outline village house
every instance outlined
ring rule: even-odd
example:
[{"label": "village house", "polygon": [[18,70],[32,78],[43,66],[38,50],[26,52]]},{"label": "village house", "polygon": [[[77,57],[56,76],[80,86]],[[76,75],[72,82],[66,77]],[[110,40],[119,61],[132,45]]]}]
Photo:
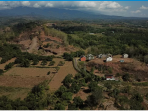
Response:
[{"label": "village house", "polygon": [[94,59],[94,56],[92,54],[88,54],[86,57],[86,60],[90,60]]},{"label": "village house", "polygon": [[100,54],[96,57],[101,58],[107,58],[107,55],[105,54]]},{"label": "village house", "polygon": [[86,57],[83,55],[80,56],[80,61],[86,61]]},{"label": "village house", "polygon": [[110,54],[100,54],[96,57],[101,58],[105,58],[112,57],[112,55]]},{"label": "village house", "polygon": [[105,75],[105,79],[108,80],[116,80],[114,76],[112,75]]},{"label": "village house", "polygon": [[122,57],[124,58],[128,58],[128,54],[123,54]]},{"label": "village house", "polygon": [[106,62],[112,61],[112,57],[108,57],[107,59],[106,57]]}]

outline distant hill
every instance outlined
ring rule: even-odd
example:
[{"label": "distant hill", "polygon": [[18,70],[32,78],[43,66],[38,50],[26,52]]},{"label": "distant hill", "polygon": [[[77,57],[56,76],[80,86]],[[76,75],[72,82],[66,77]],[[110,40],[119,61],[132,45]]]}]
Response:
[{"label": "distant hill", "polygon": [[134,17],[129,17],[113,16],[106,15],[100,14],[96,14],[98,15],[88,12],[84,12],[76,10],[61,9],[57,8],[39,8],[23,7],[15,7],[17,8],[10,9],[0,10],[0,17],[5,16],[28,16],[39,17],[54,19],[62,19],[66,20],[77,19],[91,19],[95,20],[100,19],[115,19],[113,20],[119,19],[117,20],[124,19],[140,19],[137,17],[138,18]]}]

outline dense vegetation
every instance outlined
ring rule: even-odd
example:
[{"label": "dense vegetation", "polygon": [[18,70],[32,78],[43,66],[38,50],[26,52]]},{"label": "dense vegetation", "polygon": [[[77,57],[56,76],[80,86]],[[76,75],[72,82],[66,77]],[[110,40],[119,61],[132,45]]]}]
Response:
[{"label": "dense vegetation", "polygon": [[148,51],[147,47],[148,43],[148,37],[147,39],[148,34],[148,30],[143,28],[136,28],[134,27],[130,28],[123,25],[124,26],[118,27],[108,27],[103,25],[101,26],[86,25],[72,26],[60,24],[61,25],[54,27],[63,31],[68,34],[68,35],[67,39],[69,44],[72,45],[83,48],[88,50],[88,53],[91,53],[96,55],[102,53],[110,53],[114,55],[120,54],[127,53],[131,56],[129,57],[134,57],[141,61],[146,61],[144,62],[148,63],[147,57]]},{"label": "dense vegetation", "polygon": [[[15,100],[11,100],[5,96],[0,97],[0,110],[38,110],[45,109],[64,110],[67,108],[70,110],[78,110],[80,109],[85,110],[102,109],[106,109],[103,104],[105,99],[109,100],[109,98],[113,99],[114,104],[113,105],[117,108],[123,110],[141,110],[145,109],[143,104],[144,98],[148,99],[148,93],[142,95],[138,91],[138,86],[148,86],[148,82],[136,82],[130,83],[130,79],[132,75],[125,73],[121,75],[118,73],[115,75],[124,81],[105,81],[104,82],[105,78],[93,74],[95,68],[99,71],[104,74],[105,72],[111,74],[113,69],[104,65],[96,67],[92,67],[90,71],[85,71],[83,62],[78,62],[83,66],[79,68],[81,71],[74,76],[72,74],[68,74],[63,81],[63,85],[56,91],[52,93],[49,91],[48,80],[34,87],[28,95],[24,100],[17,99]],[[46,35],[51,35],[51,36],[60,38],[63,42],[65,46],[69,45],[73,45],[80,48],[80,50],[75,52],[67,53],[66,51],[63,55],[63,58],[67,61],[72,61],[74,57],[79,57],[86,54],[85,52],[94,54],[95,55],[102,53],[110,53],[114,55],[119,54],[128,53],[130,57],[134,57],[148,64],[148,47],[147,49],[148,41],[148,32],[147,28],[132,27],[123,23],[119,23],[117,27],[116,26],[110,27],[110,25],[106,23],[106,24],[101,23],[97,25],[89,25],[91,24],[84,25],[85,21],[81,24],[80,22],[75,22],[76,25],[70,24],[66,20],[65,22],[61,22],[62,24],[53,27],[53,28],[43,25],[43,29]],[[28,67],[32,64],[33,65],[37,65],[39,61],[42,61],[41,64],[43,66],[47,65],[47,61],[50,61],[49,66],[54,66],[55,62],[56,61],[52,61],[55,56],[42,56],[31,54],[27,52],[21,52],[21,51],[18,45],[11,44],[6,42],[13,40],[17,36],[25,31],[29,31],[39,25],[38,23],[34,22],[27,23],[21,23],[14,25],[10,31],[0,34],[0,56],[2,59],[0,63],[4,63],[13,58],[16,58],[15,62],[11,62],[5,66],[5,70],[8,70],[15,64],[21,67]],[[87,94],[86,100],[82,100],[81,97],[77,96],[72,99],[73,96],[79,92],[80,90]],[[63,66],[66,62],[59,61],[58,66],[54,67],[57,73],[60,68],[59,66]],[[3,75],[4,70],[0,69],[0,75]],[[48,44],[43,47],[47,47],[50,45]],[[50,70],[47,75],[51,74]],[[114,25],[113,22],[111,25]],[[59,48],[59,46],[56,47]]]},{"label": "dense vegetation", "polygon": [[[29,67],[30,65],[30,61],[33,61],[33,65],[37,64],[39,60],[40,61],[44,61],[43,62],[44,65],[44,62],[51,61],[52,61],[52,60],[54,56],[40,56],[28,53],[29,52],[21,52],[20,48],[16,45],[10,44],[1,44],[0,47],[1,52],[0,53],[0,57],[2,57],[1,64],[6,62],[12,58],[16,57],[16,59],[14,63],[16,64],[20,64],[21,67]],[[6,69],[8,69],[12,67],[13,63],[8,64],[5,68]]]}]

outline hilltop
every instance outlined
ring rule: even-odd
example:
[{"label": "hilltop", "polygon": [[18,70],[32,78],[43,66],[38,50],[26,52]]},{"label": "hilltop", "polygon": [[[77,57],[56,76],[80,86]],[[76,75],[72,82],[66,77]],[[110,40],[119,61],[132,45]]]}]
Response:
[{"label": "hilltop", "polygon": [[[5,19],[0,28],[0,91],[0,98],[1,102],[0,109],[29,110],[53,109],[58,110],[63,110],[67,109],[72,110],[118,110],[116,109],[137,110],[148,109],[148,66],[148,50],[147,46],[148,42],[147,35],[148,37],[147,21],[138,19],[136,24],[132,21],[116,22],[102,21],[61,20],[49,20],[32,18],[29,20],[26,18],[21,19],[17,18],[7,19],[9,21],[6,25],[6,20]],[[98,57],[100,54],[105,55],[111,55],[112,61],[106,61],[106,56],[103,58]],[[128,58],[123,58],[122,54],[128,54]],[[107,78],[116,78],[113,80],[107,80]],[[90,54],[92,59],[87,60]],[[84,57],[82,61],[80,57]],[[141,24],[145,23],[145,25]]]}]

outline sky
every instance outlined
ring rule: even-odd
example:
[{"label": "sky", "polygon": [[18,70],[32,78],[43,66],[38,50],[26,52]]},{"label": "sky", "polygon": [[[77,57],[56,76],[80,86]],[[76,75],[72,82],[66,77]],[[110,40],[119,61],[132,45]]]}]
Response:
[{"label": "sky", "polygon": [[72,10],[88,11],[89,12],[98,14],[98,13],[110,15],[124,16],[127,17],[148,17],[148,1],[0,1],[0,10],[11,9],[17,7],[24,6],[28,7],[41,8],[62,8]]}]

